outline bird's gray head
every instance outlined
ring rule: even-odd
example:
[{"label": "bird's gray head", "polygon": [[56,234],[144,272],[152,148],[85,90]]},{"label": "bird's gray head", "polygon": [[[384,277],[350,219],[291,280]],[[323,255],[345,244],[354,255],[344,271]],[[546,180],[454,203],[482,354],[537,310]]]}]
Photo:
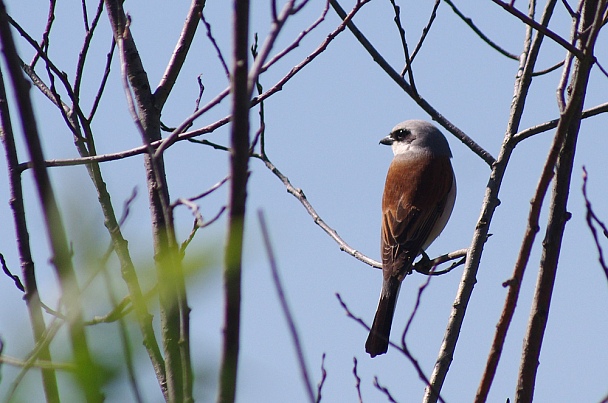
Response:
[{"label": "bird's gray head", "polygon": [[409,120],[398,124],[391,131],[389,135],[381,140],[379,144],[391,145],[394,155],[398,155],[416,153],[429,153],[433,156],[443,156],[452,157],[452,155],[447,141],[443,134],[432,124],[428,122],[420,120]]}]

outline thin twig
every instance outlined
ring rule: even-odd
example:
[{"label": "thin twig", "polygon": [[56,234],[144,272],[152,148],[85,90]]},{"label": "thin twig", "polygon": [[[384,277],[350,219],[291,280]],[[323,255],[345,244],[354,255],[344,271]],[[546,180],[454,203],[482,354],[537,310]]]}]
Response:
[{"label": "thin twig", "polygon": [[86,8],[83,12],[85,22],[86,32],[82,47],[79,54],[75,71],[75,75],[73,87],[74,89],[75,98],[79,97],[85,62],[90,48],[90,44],[102,13],[103,9],[103,0],[99,0],[96,13],[90,26],[87,19]]},{"label": "thin twig", "polygon": [[542,70],[536,71],[531,75],[534,77],[536,77],[544,75],[554,71],[563,66],[564,62],[563,60],[559,62],[548,68]]},{"label": "thin twig", "polygon": [[324,353],[322,354],[321,367],[321,378],[317,385],[317,396],[315,402],[316,403],[320,403],[321,401],[322,393],[322,389],[324,385],[327,378],[327,372],[325,368],[325,360],[326,354]]},{"label": "thin twig", "polygon": [[[468,249],[461,249],[437,257],[433,259],[422,259],[412,266],[412,270],[429,276],[437,276],[449,273],[451,271],[465,262],[468,251]],[[456,259],[460,259],[459,261],[454,263],[444,270],[435,270],[439,265]]]},{"label": "thin twig", "polygon": [[363,402],[360,384],[361,386],[361,379],[358,374],[357,371],[357,365],[358,363],[356,357],[353,357],[353,375],[355,379],[355,385],[358,397],[358,401],[359,403],[363,403]]},{"label": "thin twig", "polygon": [[66,371],[74,372],[78,369],[74,364],[70,363],[63,363],[54,361],[36,360],[31,363],[27,361],[23,361],[17,358],[10,357],[5,355],[0,355],[0,363],[4,363],[12,366],[24,368],[26,367],[31,368],[48,369]]},{"label": "thin twig", "polygon": [[[346,24],[349,29],[374,60],[390,77],[397,84],[426,112],[436,121],[455,136],[490,166],[495,162],[495,158],[461,130],[448,120],[417,93],[411,87],[398,72],[394,70],[384,58],[356,26],[350,19]],[[346,21],[347,15],[340,5],[337,0],[330,0],[331,5],[343,21]]]},{"label": "thin twig", "polygon": [[204,12],[201,12],[201,20],[204,24],[206,28],[207,35],[216,52],[218,59],[224,70],[224,72],[228,80],[230,80],[230,72],[224,57],[220,48],[212,33],[210,23],[205,19]]},{"label": "thin twig", "polygon": [[112,38],[111,45],[110,49],[106,56],[106,63],[103,75],[98,89],[89,113],[87,117],[88,122],[92,120],[96,112],[102,97],[111,69],[111,64],[116,46],[115,38]]},{"label": "thin twig", "polygon": [[193,226],[190,233],[186,239],[182,243],[180,246],[180,256],[184,256],[186,249],[193,239],[198,229],[202,229],[211,225],[219,219],[226,210],[228,206],[222,206],[219,210],[214,217],[201,223],[200,223],[198,218],[195,218],[194,221]]},{"label": "thin twig", "polygon": [[383,386],[380,384],[377,376],[374,376],[374,380],[373,383],[374,387],[375,387],[385,395],[389,402],[393,403],[397,403],[397,402],[393,397],[387,387]]},{"label": "thin twig", "polygon": [[419,377],[425,384],[427,388],[430,388],[437,397],[440,402],[445,403],[439,392],[431,385],[428,377],[424,373],[417,359],[410,352],[406,342],[406,336],[417,313],[421,303],[423,291],[429,286],[432,277],[428,276],[426,281],[419,287],[415,305],[412,311],[402,334],[401,341],[401,351],[413,365]]},{"label": "thin twig", "polygon": [[[43,356],[44,351],[48,351],[50,342],[52,341],[61,327],[65,322],[65,321],[54,319],[45,330],[30,353],[28,355],[20,371],[13,381],[9,386],[9,390],[6,395],[7,396],[6,401],[9,402],[13,401],[13,398],[16,393],[18,387],[31,367],[37,362],[40,356]],[[59,395],[57,394],[56,401],[59,401]]]},{"label": "thin twig", "polygon": [[[374,268],[381,269],[383,264],[371,258],[370,258],[353,248],[340,237],[336,230],[329,226],[318,214],[305,195],[302,189],[297,188],[292,185],[290,181],[269,159],[266,155],[252,153],[251,157],[261,160],[272,173],[285,185],[287,192],[296,198],[303,206],[312,218],[314,222],[338,244],[341,250],[356,258],[366,264]],[[446,270],[437,271],[430,269],[446,262],[464,257],[467,253],[467,249],[461,249],[440,256],[431,260],[422,260],[416,263],[412,269],[422,274],[435,276],[445,274],[449,272],[463,263],[462,261],[456,263]],[[190,141],[213,147],[215,149],[229,152],[232,151],[228,147],[205,140],[199,140],[193,139]]]},{"label": "thin twig", "polygon": [[407,71],[408,74],[409,82],[411,86],[413,91],[417,94],[417,90],[415,85],[412,66],[406,38],[406,32],[402,25],[400,15],[400,8],[395,2],[395,0],[389,0],[393,8],[395,16],[394,17],[394,21],[397,27],[402,45],[405,60],[405,64],[404,68],[401,73],[403,77]]},{"label": "thin twig", "polygon": [[25,289],[18,275],[14,275],[10,270],[7,265],[4,257],[2,253],[0,253],[0,261],[3,271],[8,277],[12,279],[15,285],[20,291],[25,292]]},{"label": "thin twig", "polygon": [[[49,40],[50,32],[53,23],[55,19],[55,14],[56,0],[50,0],[49,5],[49,10],[46,25],[43,32],[42,39],[39,45],[40,49],[44,49],[44,51],[48,50],[49,44]],[[37,52],[30,63],[30,65],[33,69],[42,52],[38,51]]]},{"label": "thin twig", "polygon": [[593,223],[595,222],[601,227],[604,237],[608,238],[608,229],[604,223],[599,219],[593,210],[592,206],[587,194],[587,188],[588,174],[586,169],[583,165],[582,169],[583,171],[583,179],[582,192],[584,197],[586,210],[586,220],[595,242],[598,253],[598,259],[601,266],[608,281],[608,267],[605,262],[602,248],[598,236],[597,231]]},{"label": "thin twig", "polygon": [[[537,134],[545,132],[555,128],[558,124],[559,118],[528,128],[517,133],[513,136],[513,140],[516,144],[524,140]],[[584,119],[595,116],[599,114],[608,112],[608,102],[607,102],[586,110],[582,112],[581,119]]]},{"label": "thin twig", "polygon": [[327,225],[323,219],[318,214],[306,197],[302,189],[297,188],[293,186],[288,178],[280,172],[276,166],[267,158],[260,156],[269,170],[278,177],[285,186],[288,193],[292,194],[301,203],[312,218],[315,224],[322,228],[332,239],[337,242],[341,250],[347,253],[361,261],[373,267],[378,268],[382,268],[382,264],[366,256],[348,245],[338,234],[336,230]]},{"label": "thin twig", "polygon": [[455,14],[464,22],[485,42],[491,47],[503,55],[511,59],[515,60],[519,60],[518,56],[509,52],[501,47],[486,36],[473,22],[471,18],[465,16],[455,5],[451,0],[444,0],[446,4],[450,6]]},{"label": "thin twig", "polygon": [[295,4],[295,0],[288,0],[279,14],[276,19],[274,19],[271,25],[270,30],[263,43],[256,58],[254,60],[248,75],[248,93],[250,99],[255,85],[266,61],[269,56],[279,34],[288,18],[296,13]]},{"label": "thin twig", "polygon": [[326,16],[329,9],[329,0],[327,0],[321,14],[311,25],[300,33],[293,42],[281,51],[267,61],[262,68],[262,72],[264,72],[287,54],[299,46],[300,42],[314,29],[322,22],[323,22]]},{"label": "thin twig", "polygon": [[172,55],[161,80],[156,89],[153,96],[157,107],[161,111],[177,79],[188,53],[198,26],[200,16],[205,0],[192,0],[191,4],[189,9],[179,38],[176,44]]},{"label": "thin twig", "polygon": [[282,310],[285,317],[295,350],[302,379],[308,398],[311,403],[315,402],[315,396],[305,360],[303,350],[293,316],[289,308],[283,288],[279,275],[276,261],[272,247],[268,230],[263,211],[258,209],[258,218],[262,233],[262,237],[268,258],[273,280]]},{"label": "thin twig", "polygon": [[496,4],[500,6],[508,12],[516,17],[526,24],[548,37],[573,54],[578,58],[583,58],[583,53],[563,38],[543,25],[539,23],[515,8],[509,3],[498,0],[491,0]]},{"label": "thin twig", "polygon": [[[393,347],[397,350],[401,352],[410,362],[416,370],[420,380],[428,387],[432,387],[430,383],[429,379],[424,373],[419,363],[412,355],[407,348],[404,348],[404,344],[400,345],[394,343],[389,340],[389,345]],[[336,292],[336,296],[340,304],[346,313],[348,317],[352,319],[358,323],[368,331],[371,329],[361,318],[354,315],[343,300],[340,294]],[[437,395],[439,398],[439,400],[445,403],[441,397],[437,390]],[[430,276],[427,280],[427,283],[430,279]],[[419,291],[420,296],[421,291]]]},{"label": "thin twig", "polygon": [[[429,20],[426,25],[423,29],[422,34],[415,48],[410,57],[410,63],[412,63],[422,46],[432,26],[432,25],[436,18],[438,8],[442,0],[436,0],[430,15]],[[405,70],[403,70],[401,75],[404,75]]]}]

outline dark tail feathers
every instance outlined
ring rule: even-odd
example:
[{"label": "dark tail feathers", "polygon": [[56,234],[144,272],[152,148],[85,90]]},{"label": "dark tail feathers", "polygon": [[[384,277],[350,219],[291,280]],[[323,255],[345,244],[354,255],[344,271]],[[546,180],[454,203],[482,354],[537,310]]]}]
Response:
[{"label": "dark tail feathers", "polygon": [[365,345],[366,351],[372,358],[387,352],[389,343],[390,332],[401,283],[397,278],[391,276],[388,280],[384,279],[380,298],[377,309],[370,332]]}]

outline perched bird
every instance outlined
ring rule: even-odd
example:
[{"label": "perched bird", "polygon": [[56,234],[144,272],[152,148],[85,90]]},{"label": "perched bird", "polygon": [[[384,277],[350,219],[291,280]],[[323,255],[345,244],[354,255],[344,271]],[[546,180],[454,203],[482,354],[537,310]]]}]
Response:
[{"label": "perched bird", "polygon": [[409,120],[399,124],[393,128],[389,135],[381,140],[380,144],[391,145],[394,156],[387,173],[382,202],[381,251],[383,270],[383,280],[379,303],[365,347],[371,358],[387,352],[392,321],[402,280],[410,273],[414,259],[430,245],[444,228],[451,214],[454,205],[456,193],[456,181],[450,160],[452,156],[447,140],[435,126],[425,121],[417,120]]}]

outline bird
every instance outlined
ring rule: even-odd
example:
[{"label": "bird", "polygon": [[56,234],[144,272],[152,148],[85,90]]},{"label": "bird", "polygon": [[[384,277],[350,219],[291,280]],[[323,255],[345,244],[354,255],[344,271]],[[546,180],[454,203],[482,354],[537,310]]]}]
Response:
[{"label": "bird", "polygon": [[419,120],[408,120],[396,125],[387,136],[380,140],[380,144],[391,146],[394,156],[387,173],[382,201],[381,246],[383,281],[378,307],[365,345],[366,351],[372,358],[386,353],[388,349],[390,332],[400,287],[405,276],[411,272],[414,260],[435,240],[445,227],[454,207],[456,195],[456,182],[451,160],[452,154],[447,140],[437,127],[427,121]]}]

